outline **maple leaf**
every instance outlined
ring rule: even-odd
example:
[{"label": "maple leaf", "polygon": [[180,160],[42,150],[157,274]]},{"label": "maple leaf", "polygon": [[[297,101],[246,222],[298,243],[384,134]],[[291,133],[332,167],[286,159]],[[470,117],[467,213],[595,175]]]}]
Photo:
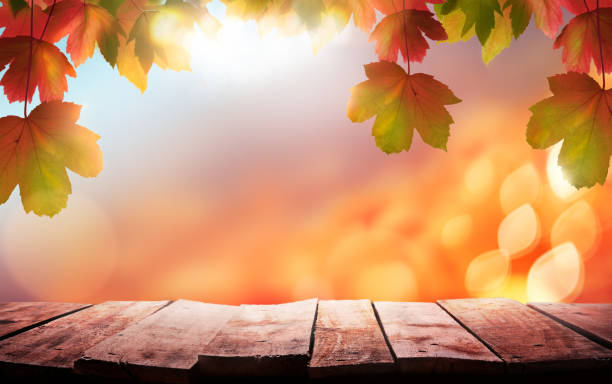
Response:
[{"label": "maple leaf", "polygon": [[[597,4],[597,0],[581,0],[583,1],[577,0],[562,0],[563,6],[571,12],[575,14],[580,14],[592,10],[596,9]],[[598,5],[602,8],[608,7],[612,7],[612,0],[600,0]],[[588,8],[584,5],[587,4]]]},{"label": "maple leaf", "polygon": [[121,27],[112,15],[104,8],[98,5],[85,2],[81,0],[63,0],[54,6],[54,12],[49,23],[47,35],[51,41],[58,41],[69,34],[66,48],[76,68],[93,55],[96,44],[107,62],[114,67],[116,63],[119,43],[118,35],[123,34]]},{"label": "maple leaf", "polygon": [[[503,7],[502,14],[495,12],[494,15],[495,24],[484,44],[482,44],[481,53],[483,62],[488,65],[490,61],[494,58],[506,48],[509,47],[512,41],[513,34],[510,16],[511,9],[507,7]],[[443,15],[441,11],[442,6],[436,4],[434,7],[439,20],[442,24],[448,35],[448,40],[443,42],[453,43],[459,41],[469,41],[476,33],[474,24],[467,32],[463,32],[466,18],[465,14],[461,9],[457,8],[447,14]]]},{"label": "maple leaf", "polygon": [[[569,71],[589,72],[591,60],[593,60],[599,74],[602,70],[600,58],[598,33],[597,26],[597,12],[592,11],[580,14],[572,19],[564,28],[561,33],[557,38],[554,44],[555,49],[563,47],[562,59]],[[612,58],[612,8],[601,8],[599,12],[601,32],[601,40],[604,56],[607,58]],[[604,71],[607,73],[612,71],[612,60],[608,59],[605,63]]]},{"label": "maple leaf", "polygon": [[406,60],[421,62],[425,56],[429,46],[423,35],[424,34],[432,40],[444,40],[448,37],[440,22],[434,19],[432,12],[408,9],[385,16],[378,24],[373,31],[370,37],[370,41],[376,41],[376,45],[375,50],[380,60],[396,61],[398,56],[398,50]]},{"label": "maple leaf", "polygon": [[337,22],[341,31],[347,24],[352,14],[354,24],[364,32],[369,33],[376,22],[376,15],[374,7],[371,0],[324,0],[327,14],[331,15]]},{"label": "maple leaf", "polygon": [[512,27],[515,37],[518,38],[524,31],[528,25],[533,14],[536,26],[548,36],[552,38],[556,35],[560,27],[563,23],[563,16],[561,7],[564,3],[564,0],[509,0],[505,3],[504,8],[511,7],[510,17],[512,21]]},{"label": "maple leaf", "polygon": [[[55,45],[36,39],[32,39],[32,60],[30,72],[30,85],[27,98],[30,103],[36,88],[38,87],[40,100],[45,101],[61,99],[67,90],[67,83],[66,76],[76,77],[76,73],[63,53]],[[30,37],[18,36],[19,37],[0,38],[0,72],[9,64],[8,70],[4,74],[0,83],[4,88],[4,92],[10,102],[25,100],[25,88],[30,60]]]},{"label": "maple leaf", "polygon": [[223,0],[223,2],[226,6],[226,15],[244,19],[259,19],[265,12],[269,7],[273,0]]},{"label": "maple leaf", "polygon": [[462,34],[467,34],[471,29],[475,25],[475,31],[478,38],[482,45],[485,44],[495,25],[495,12],[501,15],[502,11],[500,5],[499,0],[449,0],[440,7],[440,14],[446,15],[458,9],[462,11],[465,15],[465,21],[462,30]]},{"label": "maple leaf", "polygon": [[101,151],[97,143],[99,136],[86,128],[75,124],[79,116],[81,107],[75,104],[57,101],[51,101],[39,105],[25,118],[14,116],[0,118],[0,203],[4,203],[18,184],[19,186],[22,203],[26,212],[33,211],[35,214],[53,216],[66,206],[68,196],[71,192],[71,185],[66,171],[66,167],[84,177],[94,177],[101,171],[103,162]]},{"label": "maple leaf", "polygon": [[[211,16],[205,8],[201,8],[193,4],[179,0],[168,0],[164,5],[155,9],[156,12],[141,12],[134,22],[128,37],[127,43],[134,41],[134,53],[138,58],[144,72],[148,73],[153,63],[157,63],[160,67],[176,70],[189,70],[190,53],[181,44],[187,35],[191,33],[196,22],[204,32],[215,33],[219,26],[218,22]],[[162,36],[157,35],[155,29],[161,25],[168,33]]]},{"label": "maple leaf", "polygon": [[347,108],[348,117],[354,122],[363,122],[377,115],[372,131],[378,147],[386,153],[397,153],[410,148],[414,129],[418,131],[424,142],[436,148],[446,150],[446,146],[449,135],[449,127],[454,121],[444,106],[461,102],[448,87],[431,76],[422,73],[408,74],[398,64],[384,61],[369,64],[364,66],[368,79],[352,88],[351,95]]},{"label": "maple leaf", "polygon": [[370,3],[377,9],[381,12],[386,15],[394,13],[401,11],[405,9],[428,10],[427,3],[436,4],[441,4],[445,2],[445,0],[370,0]]},{"label": "maple leaf", "polygon": [[[31,8],[26,2],[17,2],[18,6],[14,7],[3,5],[0,9],[0,26],[5,28],[2,33],[2,37],[13,37],[23,35],[23,36],[30,35],[30,16]],[[39,5],[35,4],[34,7],[34,28],[33,32],[35,37],[40,37],[47,17]],[[8,4],[12,4],[15,2],[11,2]]]},{"label": "maple leaf", "polygon": [[533,148],[540,149],[547,148],[563,139],[563,143],[558,162],[570,182],[577,188],[592,186],[596,183],[603,184],[606,179],[612,150],[612,89],[603,90],[597,82],[586,74],[571,72],[549,77],[549,85],[553,96],[543,100],[529,108],[533,114],[528,124],[527,133],[527,141]]}]

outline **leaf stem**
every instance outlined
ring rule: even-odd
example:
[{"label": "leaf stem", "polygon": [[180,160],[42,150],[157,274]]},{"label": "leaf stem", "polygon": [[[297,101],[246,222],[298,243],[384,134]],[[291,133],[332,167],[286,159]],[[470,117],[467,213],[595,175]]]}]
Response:
[{"label": "leaf stem", "polygon": [[45,25],[39,39],[40,40],[44,39],[43,38],[50,21],[52,15],[55,7],[56,3],[57,0],[53,0],[53,2],[50,9]]},{"label": "leaf stem", "polygon": [[406,2],[407,1],[403,0],[404,25],[403,26],[404,33],[405,47],[406,52],[407,70],[407,74],[410,74],[411,70],[410,65],[410,61],[408,47],[407,24],[408,20],[407,19],[406,6]]},{"label": "leaf stem", "polygon": [[596,10],[597,24],[597,29],[599,46],[601,63],[602,79],[602,87],[605,91],[606,87],[606,79],[605,62],[604,57],[602,40],[600,24],[600,13],[599,0],[597,0]]},{"label": "leaf stem", "polygon": [[34,4],[34,0],[31,0],[31,4],[30,6],[31,10],[30,15],[30,38],[29,57],[28,70],[27,74],[25,91],[24,110],[24,118],[28,119],[27,118],[27,112],[29,89],[32,63],[33,59],[33,41],[34,39],[33,34],[34,12],[33,8]]},{"label": "leaf stem", "polygon": [[590,8],[589,7],[586,0],[583,0],[584,2],[585,7],[587,12],[590,12]]}]

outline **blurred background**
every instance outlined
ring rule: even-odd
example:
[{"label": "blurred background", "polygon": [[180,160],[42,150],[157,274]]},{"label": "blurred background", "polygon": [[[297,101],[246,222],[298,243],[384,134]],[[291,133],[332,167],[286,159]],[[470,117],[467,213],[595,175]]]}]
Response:
[{"label": "blurred background", "polygon": [[[482,63],[478,42],[434,44],[422,64],[412,64],[413,72],[425,72],[446,83],[463,102],[448,108],[455,119],[446,153],[426,146],[416,138],[410,153],[388,156],[377,149],[370,133],[373,120],[355,125],[345,116],[350,87],[366,79],[362,65],[376,60],[372,42],[352,24],[315,55],[308,36],[258,35],[255,23],[226,19],[224,6],[213,0],[208,9],[224,24],[216,40],[198,34],[193,40],[191,72],[170,72],[154,67],[149,76],[149,89],[143,94],[104,62],[99,54],[77,69],[78,79],[70,79],[66,100],[84,105],[79,123],[100,134],[106,167],[95,180],[72,175],[73,191],[66,209],[51,219],[24,213],[17,190],[0,210],[0,300],[100,301],[112,299],[191,299],[219,303],[275,303],[313,297],[319,298],[430,301],[442,298],[504,296],[523,301],[612,301],[612,226],[611,183],[578,192],[566,183],[556,163],[559,146],[549,151],[533,151],[524,140],[530,105],[549,95],[547,76],[564,72],[559,52],[552,49],[553,42],[531,24],[525,34],[486,66]],[[0,115],[21,114],[22,105],[0,99]]]}]

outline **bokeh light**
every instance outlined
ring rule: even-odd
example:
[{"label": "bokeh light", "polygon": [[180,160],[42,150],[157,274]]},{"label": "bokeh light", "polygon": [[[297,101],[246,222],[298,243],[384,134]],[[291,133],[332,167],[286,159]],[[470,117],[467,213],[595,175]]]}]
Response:
[{"label": "bokeh light", "polygon": [[583,282],[583,274],[584,272],[582,260],[579,252],[576,248],[573,243],[564,243],[554,248],[538,258],[531,268],[528,275],[527,282],[528,301],[539,302],[571,301],[580,290]]},{"label": "bokeh light", "polygon": [[525,204],[533,204],[538,197],[540,189],[540,182],[538,174],[533,164],[529,163],[522,166],[507,176],[502,185],[500,191],[500,201],[503,212],[507,214]]},{"label": "bokeh light", "polygon": [[[82,195],[71,196],[69,206],[52,219],[38,217],[32,214],[24,215],[22,209],[12,209],[2,226],[1,240],[1,252],[5,255],[4,264],[13,277],[38,300],[81,300],[91,296],[104,287],[115,266],[116,260],[116,240],[114,231],[107,215],[96,202]],[[34,240],[29,234],[35,234]]]},{"label": "bokeh light", "polygon": [[506,253],[498,250],[490,251],[478,256],[472,260],[467,270],[465,278],[465,284],[466,288],[471,295],[480,296],[488,296],[501,287],[509,275],[510,269],[510,259]]},{"label": "bokeh light", "polygon": [[600,235],[600,226],[598,220],[589,203],[583,200],[579,200],[569,207],[563,212],[559,216],[552,227],[550,242],[553,247],[568,242],[573,243],[584,259],[588,258],[592,253],[590,252],[597,243]]},{"label": "bokeh light", "polygon": [[529,204],[524,204],[507,215],[499,226],[498,235],[498,245],[500,250],[513,258],[516,258],[525,255],[530,249],[536,245],[539,240],[540,234],[540,221],[533,207]]}]

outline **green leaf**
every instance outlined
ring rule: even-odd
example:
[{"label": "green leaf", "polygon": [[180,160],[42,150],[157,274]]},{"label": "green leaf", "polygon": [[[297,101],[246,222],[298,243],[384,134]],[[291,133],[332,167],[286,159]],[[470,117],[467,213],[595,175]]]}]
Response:
[{"label": "green leaf", "polygon": [[448,87],[431,76],[422,73],[408,74],[398,64],[385,61],[367,64],[365,69],[368,80],[361,83],[351,89],[352,94],[347,107],[347,115],[354,122],[363,122],[376,115],[376,119],[372,129],[372,134],[375,138],[377,146],[385,153],[396,153],[410,149],[414,130],[418,131],[423,141],[433,147],[445,150],[449,135],[450,125],[454,121],[444,106],[461,102]]},{"label": "green leaf", "polygon": [[116,15],[118,8],[127,0],[99,0],[99,5],[107,10],[111,15],[116,16]]},{"label": "green leaf", "polygon": [[465,15],[465,23],[463,26],[461,34],[464,35],[470,32],[473,25],[481,45],[485,44],[495,25],[495,12],[503,14],[498,0],[449,0],[439,8],[442,15],[446,15],[458,9],[462,11]]},{"label": "green leaf", "polygon": [[26,8],[30,8],[29,7],[28,3],[24,0],[9,0],[8,4],[10,8],[13,15],[14,16],[18,15],[17,14],[19,10]]},{"label": "green leaf", "polygon": [[592,186],[596,183],[603,184],[607,177],[610,158],[612,154],[612,89],[603,90],[595,80],[585,74],[573,72],[549,77],[549,83],[553,96],[539,102],[530,108],[533,114],[528,124],[527,133],[527,141],[533,148],[540,149],[549,147],[563,139],[563,143],[559,157],[559,163],[569,181],[577,188]]}]

